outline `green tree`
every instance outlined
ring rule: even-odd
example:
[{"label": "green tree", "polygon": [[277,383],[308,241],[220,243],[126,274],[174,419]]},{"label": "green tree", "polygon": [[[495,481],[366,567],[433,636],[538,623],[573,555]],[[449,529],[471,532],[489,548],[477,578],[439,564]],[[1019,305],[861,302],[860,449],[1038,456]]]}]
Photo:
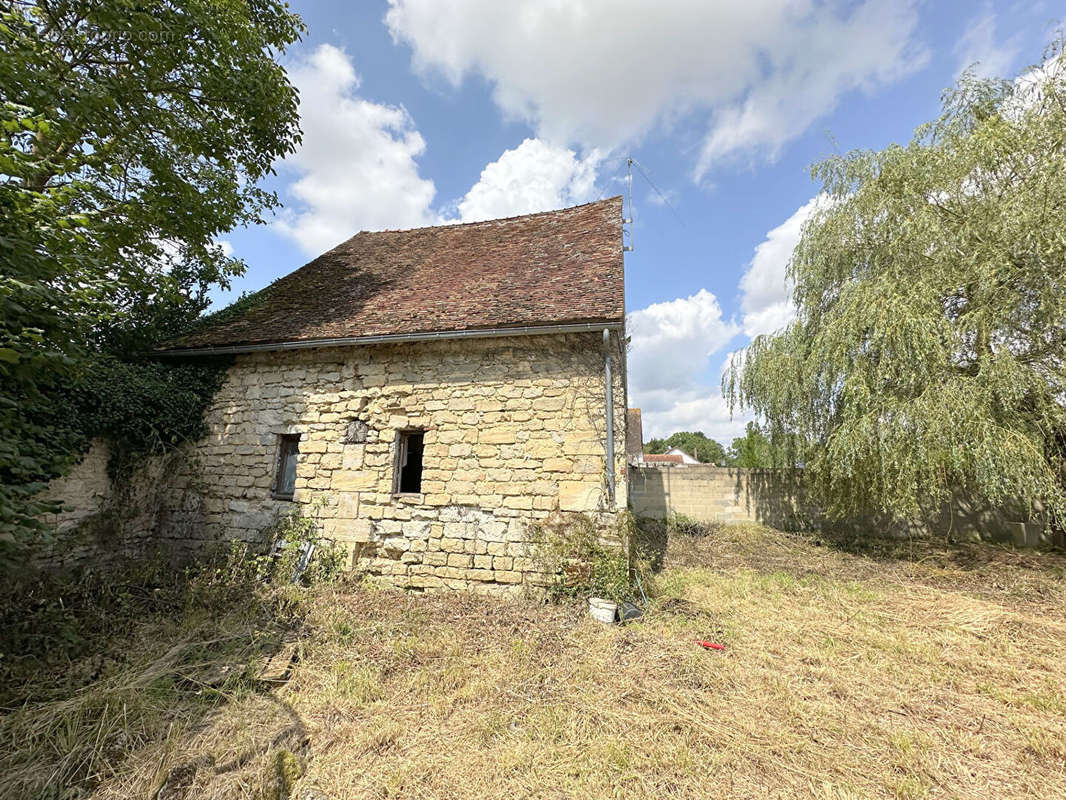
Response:
[{"label": "green tree", "polygon": [[779,463],[775,463],[774,452],[770,439],[764,434],[756,423],[747,422],[745,436],[734,438],[727,454],[727,462],[729,466],[745,468],[767,468],[783,465]]},{"label": "green tree", "polygon": [[660,454],[676,447],[702,463],[723,464],[726,457],[725,451],[720,443],[707,437],[700,431],[694,432],[676,432],[665,439],[651,439],[644,447],[644,452],[650,454]]},{"label": "green tree", "polygon": [[797,317],[781,334],[756,338],[726,376],[723,389],[732,400],[765,416],[772,436],[793,432],[812,445],[805,459],[813,486],[834,513],[878,509],[899,516],[911,515],[959,490],[994,504],[1013,499],[1044,506],[1061,517],[1066,508],[1063,484],[1066,378],[1066,63],[1061,39],[1047,52],[1044,64],[1014,82],[963,77],[956,88],[945,93],[943,115],[918,129],[909,145],[831,157],[812,170],[823,183],[826,201],[807,224],[790,265]]},{"label": "green tree", "polygon": [[33,495],[73,459],[84,437],[62,422],[62,390],[81,376],[91,353],[135,354],[187,324],[205,308],[208,287],[226,284],[243,266],[216,243],[217,236],[237,226],[258,223],[278,199],[257,186],[276,159],[292,152],[299,140],[297,95],[275,57],[302,34],[302,21],[279,0],[18,0],[0,5],[0,536],[7,540],[31,528],[42,508]]}]

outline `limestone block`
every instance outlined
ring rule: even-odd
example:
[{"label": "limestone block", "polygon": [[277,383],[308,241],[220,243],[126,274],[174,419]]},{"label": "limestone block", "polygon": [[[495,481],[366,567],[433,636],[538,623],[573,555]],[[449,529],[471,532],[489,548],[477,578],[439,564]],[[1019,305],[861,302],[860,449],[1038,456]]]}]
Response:
[{"label": "limestone block", "polygon": [[600,506],[601,492],[599,485],[594,483],[581,481],[559,481],[559,508],[564,511],[588,512],[597,510]]},{"label": "limestone block", "polygon": [[427,552],[423,554],[422,560],[424,564],[435,566],[445,566],[447,563],[448,553],[439,551],[437,552]]},{"label": "limestone block", "polygon": [[407,521],[402,523],[401,528],[402,534],[410,539],[429,539],[431,531],[431,524],[427,521]]},{"label": "limestone block", "polygon": [[545,412],[554,412],[561,411],[564,407],[566,403],[565,398],[561,397],[542,397],[533,401],[532,406],[534,411]]},{"label": "limestone block", "polygon": [[478,441],[483,444],[513,444],[516,440],[516,430],[503,427],[484,428],[479,432]]},{"label": "limestone block", "polygon": [[333,538],[340,542],[363,543],[374,541],[375,537],[371,521],[367,519],[331,519],[323,521],[323,534],[328,538]]},{"label": "limestone block", "polygon": [[336,491],[354,491],[375,489],[381,477],[377,471],[364,469],[365,470],[351,471],[342,469],[332,472],[331,488]]},{"label": "limestone block", "polygon": [[543,469],[548,472],[569,472],[573,471],[574,463],[571,459],[563,458],[547,458],[543,464]]},{"label": "limestone block", "polygon": [[530,458],[538,460],[544,460],[558,457],[562,454],[560,444],[550,439],[533,439],[526,442],[522,445],[522,450],[524,454]]}]

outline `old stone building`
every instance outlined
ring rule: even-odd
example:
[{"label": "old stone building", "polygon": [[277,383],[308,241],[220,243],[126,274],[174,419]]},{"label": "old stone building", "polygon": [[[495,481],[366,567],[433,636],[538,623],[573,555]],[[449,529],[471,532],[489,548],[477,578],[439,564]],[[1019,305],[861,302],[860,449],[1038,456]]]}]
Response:
[{"label": "old stone building", "polygon": [[175,359],[230,354],[234,360],[207,416],[209,434],[173,465],[153,536],[180,546],[237,538],[255,540],[281,514],[298,507],[319,517],[324,533],[350,548],[354,565],[405,587],[518,586],[536,571],[528,547],[530,525],[550,515],[583,512],[610,519],[626,506],[624,302],[621,201],[614,198],[569,209],[493,221],[401,231],[360,233],[259,293],[241,309],[165,348]]}]

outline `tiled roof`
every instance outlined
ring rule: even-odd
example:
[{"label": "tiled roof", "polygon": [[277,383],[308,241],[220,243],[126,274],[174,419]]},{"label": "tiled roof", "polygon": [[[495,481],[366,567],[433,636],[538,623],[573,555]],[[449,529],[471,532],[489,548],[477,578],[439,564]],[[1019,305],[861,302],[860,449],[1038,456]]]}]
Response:
[{"label": "tiled roof", "polygon": [[645,454],[643,458],[645,462],[650,463],[675,464],[684,464],[683,457],[679,455],[655,454]]},{"label": "tiled roof", "polygon": [[227,311],[201,329],[164,345],[166,350],[399,334],[409,334],[592,322],[622,322],[624,311],[621,197],[616,197],[572,208],[491,221],[398,231],[362,232],[267,287],[237,309]]}]

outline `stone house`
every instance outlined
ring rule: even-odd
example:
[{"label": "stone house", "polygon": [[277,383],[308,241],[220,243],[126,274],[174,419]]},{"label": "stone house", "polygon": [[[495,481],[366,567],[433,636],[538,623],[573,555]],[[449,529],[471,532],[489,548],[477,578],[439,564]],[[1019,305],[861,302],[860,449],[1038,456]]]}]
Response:
[{"label": "stone house", "polygon": [[170,468],[154,536],[182,547],[235,538],[255,541],[279,515],[298,507],[316,514],[325,534],[349,548],[354,566],[406,588],[519,587],[537,573],[528,545],[531,525],[554,514],[590,513],[608,522],[627,506],[625,330],[621,199],[617,197],[568,209],[477,223],[359,234],[276,282],[202,330],[168,344],[164,352],[175,359],[227,355],[234,359],[206,417],[209,433]]},{"label": "stone house", "polygon": [[626,423],[626,456],[627,464],[638,464],[643,463],[644,456],[643,451],[642,416],[641,409],[631,408],[627,410]]}]

